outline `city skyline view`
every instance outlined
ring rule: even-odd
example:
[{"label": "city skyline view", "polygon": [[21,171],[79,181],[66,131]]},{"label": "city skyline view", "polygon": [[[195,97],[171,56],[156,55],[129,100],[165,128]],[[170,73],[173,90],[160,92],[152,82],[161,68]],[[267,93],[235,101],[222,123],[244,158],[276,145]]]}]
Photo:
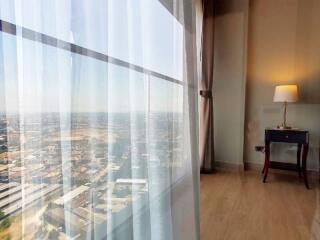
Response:
[{"label": "city skyline view", "polygon": [[[171,186],[166,180],[167,176],[184,168],[182,149],[182,114],[166,113],[151,114],[147,119],[144,113],[135,115],[135,121],[130,114],[122,113],[115,114],[97,113],[73,113],[69,122],[62,119],[59,113],[43,114],[31,118],[27,118],[24,124],[24,131],[20,132],[19,115],[4,116],[0,114],[0,146],[2,150],[0,156],[0,210],[4,219],[10,219],[10,229],[18,229],[24,220],[31,226],[40,221],[41,225],[34,229],[30,229],[23,233],[10,231],[9,235],[14,239],[23,235],[27,240],[59,232],[60,237],[76,237],[81,239],[93,233],[98,240],[107,234],[105,228],[111,233],[117,225],[125,222],[130,215],[130,210],[136,204],[143,208],[147,200],[155,198]],[[147,224],[150,220],[147,216],[140,219]],[[77,224],[69,222],[69,218],[77,218]],[[5,235],[6,231],[0,232],[0,237]],[[145,128],[148,120],[151,127]],[[90,216],[94,216],[95,221],[90,220]],[[114,219],[118,219],[119,223],[113,223]],[[176,182],[180,176],[175,174]],[[94,179],[89,175],[94,174]]]}]

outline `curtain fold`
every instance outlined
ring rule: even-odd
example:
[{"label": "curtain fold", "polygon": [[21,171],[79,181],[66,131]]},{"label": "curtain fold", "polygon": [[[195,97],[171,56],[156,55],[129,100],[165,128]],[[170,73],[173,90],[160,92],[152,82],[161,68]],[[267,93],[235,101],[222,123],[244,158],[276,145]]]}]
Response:
[{"label": "curtain fold", "polygon": [[202,0],[203,10],[202,33],[202,44],[201,48],[202,60],[202,72],[200,82],[200,151],[201,173],[211,173],[214,169],[214,133],[213,110],[213,101],[212,90],[213,82],[214,48],[214,0]]},{"label": "curtain fold", "polygon": [[38,0],[22,1],[0,0],[0,239],[59,239],[192,240],[199,239],[199,207],[198,92],[195,19],[193,0],[146,0],[97,0],[44,1]]}]

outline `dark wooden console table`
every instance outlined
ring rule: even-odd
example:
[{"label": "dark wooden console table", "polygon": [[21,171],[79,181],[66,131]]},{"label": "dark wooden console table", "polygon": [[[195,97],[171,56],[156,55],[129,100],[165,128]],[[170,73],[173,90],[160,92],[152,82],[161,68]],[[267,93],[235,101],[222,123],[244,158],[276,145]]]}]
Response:
[{"label": "dark wooden console table", "polygon": [[[263,182],[266,182],[267,177],[269,168],[273,168],[277,169],[297,171],[299,173],[299,177],[301,177],[301,171],[303,175],[306,188],[309,189],[306,166],[309,147],[309,131],[290,129],[292,130],[270,129],[265,129],[265,161],[263,171],[264,175]],[[276,162],[270,160],[270,146],[272,142],[296,143],[298,145],[297,152],[297,164],[285,163]],[[302,169],[301,166],[301,149],[302,151]]]}]

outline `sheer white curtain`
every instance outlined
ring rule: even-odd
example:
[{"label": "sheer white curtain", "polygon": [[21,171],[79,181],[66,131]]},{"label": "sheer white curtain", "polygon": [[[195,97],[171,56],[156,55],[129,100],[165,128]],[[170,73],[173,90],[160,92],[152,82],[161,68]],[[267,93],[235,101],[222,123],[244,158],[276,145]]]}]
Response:
[{"label": "sheer white curtain", "polygon": [[106,0],[90,1],[86,0],[24,1],[0,0],[0,212],[0,239],[166,239],[199,239],[199,183],[197,115],[197,69],[194,8],[192,0],[181,1],[133,0]]}]

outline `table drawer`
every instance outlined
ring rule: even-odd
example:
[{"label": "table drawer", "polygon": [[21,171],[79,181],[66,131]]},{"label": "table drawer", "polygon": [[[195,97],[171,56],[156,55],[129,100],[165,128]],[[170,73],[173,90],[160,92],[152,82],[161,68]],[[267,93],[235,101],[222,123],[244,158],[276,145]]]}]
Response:
[{"label": "table drawer", "polygon": [[283,131],[277,130],[266,130],[266,141],[269,142],[277,142],[296,143],[304,144],[308,143],[308,133],[305,131],[301,131],[287,130]]}]

